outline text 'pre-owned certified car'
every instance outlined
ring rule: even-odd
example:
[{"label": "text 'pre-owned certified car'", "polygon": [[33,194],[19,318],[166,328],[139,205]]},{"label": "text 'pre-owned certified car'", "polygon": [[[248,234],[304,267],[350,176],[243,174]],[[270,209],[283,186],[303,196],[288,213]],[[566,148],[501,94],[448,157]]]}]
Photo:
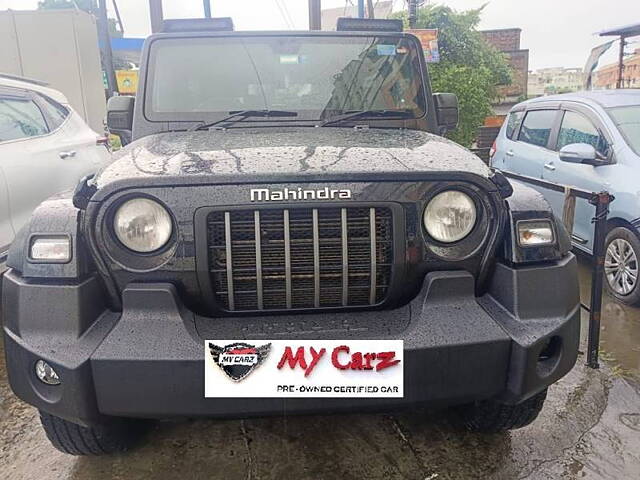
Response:
[{"label": "text 'pre-owned certified car'", "polygon": [[[640,252],[640,197],[638,187],[640,180],[640,89],[622,89],[582,92],[536,98],[513,107],[496,140],[491,165],[501,171],[540,179],[549,184],[574,187],[593,192],[606,191],[614,195],[615,199],[610,208],[605,246],[605,279],[609,292],[619,300],[630,305],[640,305],[640,283],[638,279]],[[594,206],[584,199],[576,199],[572,241],[575,247],[588,253],[593,252],[594,222]],[[543,186],[535,186],[549,202],[557,215],[562,216],[565,200],[565,194]]]},{"label": "text 'pre-owned certified car'", "polygon": [[40,82],[0,73],[0,266],[4,262],[8,250],[18,230],[27,223],[32,212],[40,203],[58,192],[74,188],[80,179],[105,167],[111,161],[111,155],[107,148],[107,137],[94,132],[72,108],[64,95]]},{"label": "text 'pre-owned certified car'", "polygon": [[3,290],[3,317],[9,379],[15,395],[38,408],[49,439],[60,450],[74,454],[102,454],[128,449],[149,419],[203,416],[222,418],[437,405],[454,407],[470,429],[493,432],[522,427],[534,420],[542,408],[548,387],[572,369],[578,355],[579,305],[576,263],[568,236],[540,194],[491,171],[477,156],[439,135],[457,125],[458,107],[455,95],[432,92],[421,44],[395,21],[343,19],[335,32],[233,32],[229,20],[165,21],[165,31],[146,39],[137,97],[113,97],[108,106],[108,127],[131,144],[116,153],[114,162],[68,197],[45,201],[11,247]]}]

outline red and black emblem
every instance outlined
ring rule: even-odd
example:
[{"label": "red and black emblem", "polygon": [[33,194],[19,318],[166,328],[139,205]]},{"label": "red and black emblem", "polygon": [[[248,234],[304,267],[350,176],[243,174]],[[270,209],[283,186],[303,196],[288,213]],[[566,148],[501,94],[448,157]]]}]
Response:
[{"label": "red and black emblem", "polygon": [[265,360],[270,350],[271,343],[257,347],[246,343],[239,342],[220,347],[212,343],[209,343],[210,352],[214,361],[228,377],[235,381],[241,381]]}]

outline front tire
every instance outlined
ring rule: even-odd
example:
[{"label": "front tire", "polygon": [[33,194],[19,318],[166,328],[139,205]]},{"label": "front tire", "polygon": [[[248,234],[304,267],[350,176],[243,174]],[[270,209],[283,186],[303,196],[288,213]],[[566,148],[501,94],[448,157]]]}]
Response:
[{"label": "front tire", "polygon": [[634,306],[640,306],[640,286],[638,280],[640,253],[640,240],[634,232],[625,227],[615,227],[608,233],[605,243],[605,281],[606,287],[610,294],[623,303]]},{"label": "front tire", "polygon": [[457,411],[461,418],[466,428],[471,431],[485,433],[497,433],[520,428],[528,425],[536,419],[541,411],[547,395],[547,388],[541,392],[519,404],[513,405],[508,405],[497,402],[493,400],[484,400],[457,407]]},{"label": "front tire", "polygon": [[138,440],[144,430],[142,422],[133,420],[129,421],[120,419],[114,420],[112,424],[90,427],[84,427],[44,412],[40,411],[40,419],[48,439],[54,447],[64,453],[75,455],[107,455],[126,451]]}]

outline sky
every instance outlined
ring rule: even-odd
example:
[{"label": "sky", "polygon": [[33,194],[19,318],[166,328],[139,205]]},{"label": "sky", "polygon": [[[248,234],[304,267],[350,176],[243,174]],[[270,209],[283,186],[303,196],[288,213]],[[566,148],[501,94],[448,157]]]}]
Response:
[{"label": "sky", "polygon": [[[521,48],[530,49],[529,64],[530,71],[548,67],[583,67],[591,49],[607,40],[595,35],[599,31],[640,21],[640,0],[427,0],[431,3],[447,5],[456,10],[466,10],[487,4],[482,15],[480,29],[491,29],[517,27],[522,29]],[[308,0],[211,0],[213,16],[232,16],[237,30],[266,30],[289,29],[291,24],[296,29],[308,29]],[[150,33],[148,0],[117,0],[127,36],[144,37]],[[202,16],[202,0],[163,0],[164,18],[186,18]],[[37,8],[37,0],[0,0],[0,11],[8,8],[20,10]],[[342,7],[347,3],[357,3],[357,0],[322,0],[322,8]],[[600,65],[616,62],[617,49],[613,48],[602,58]],[[628,52],[640,47],[640,37],[636,37],[635,43],[627,47]],[[395,0],[395,9],[400,11],[405,5],[405,0]]]}]

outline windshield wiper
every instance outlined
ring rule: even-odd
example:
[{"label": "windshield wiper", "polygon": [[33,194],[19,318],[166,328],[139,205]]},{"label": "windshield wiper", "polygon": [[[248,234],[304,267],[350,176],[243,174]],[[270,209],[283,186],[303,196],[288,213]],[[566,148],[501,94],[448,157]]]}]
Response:
[{"label": "windshield wiper", "polygon": [[298,115],[298,112],[278,110],[240,110],[236,111],[230,111],[228,116],[216,121],[208,123],[203,122],[189,129],[189,131],[208,129],[222,123],[235,123],[243,121],[248,118],[253,117],[294,117]]},{"label": "windshield wiper", "polygon": [[355,111],[350,111],[331,117],[319,124],[320,127],[337,124],[356,118],[370,117],[371,118],[398,118],[400,119],[413,118],[413,112],[409,110],[359,110]]}]

